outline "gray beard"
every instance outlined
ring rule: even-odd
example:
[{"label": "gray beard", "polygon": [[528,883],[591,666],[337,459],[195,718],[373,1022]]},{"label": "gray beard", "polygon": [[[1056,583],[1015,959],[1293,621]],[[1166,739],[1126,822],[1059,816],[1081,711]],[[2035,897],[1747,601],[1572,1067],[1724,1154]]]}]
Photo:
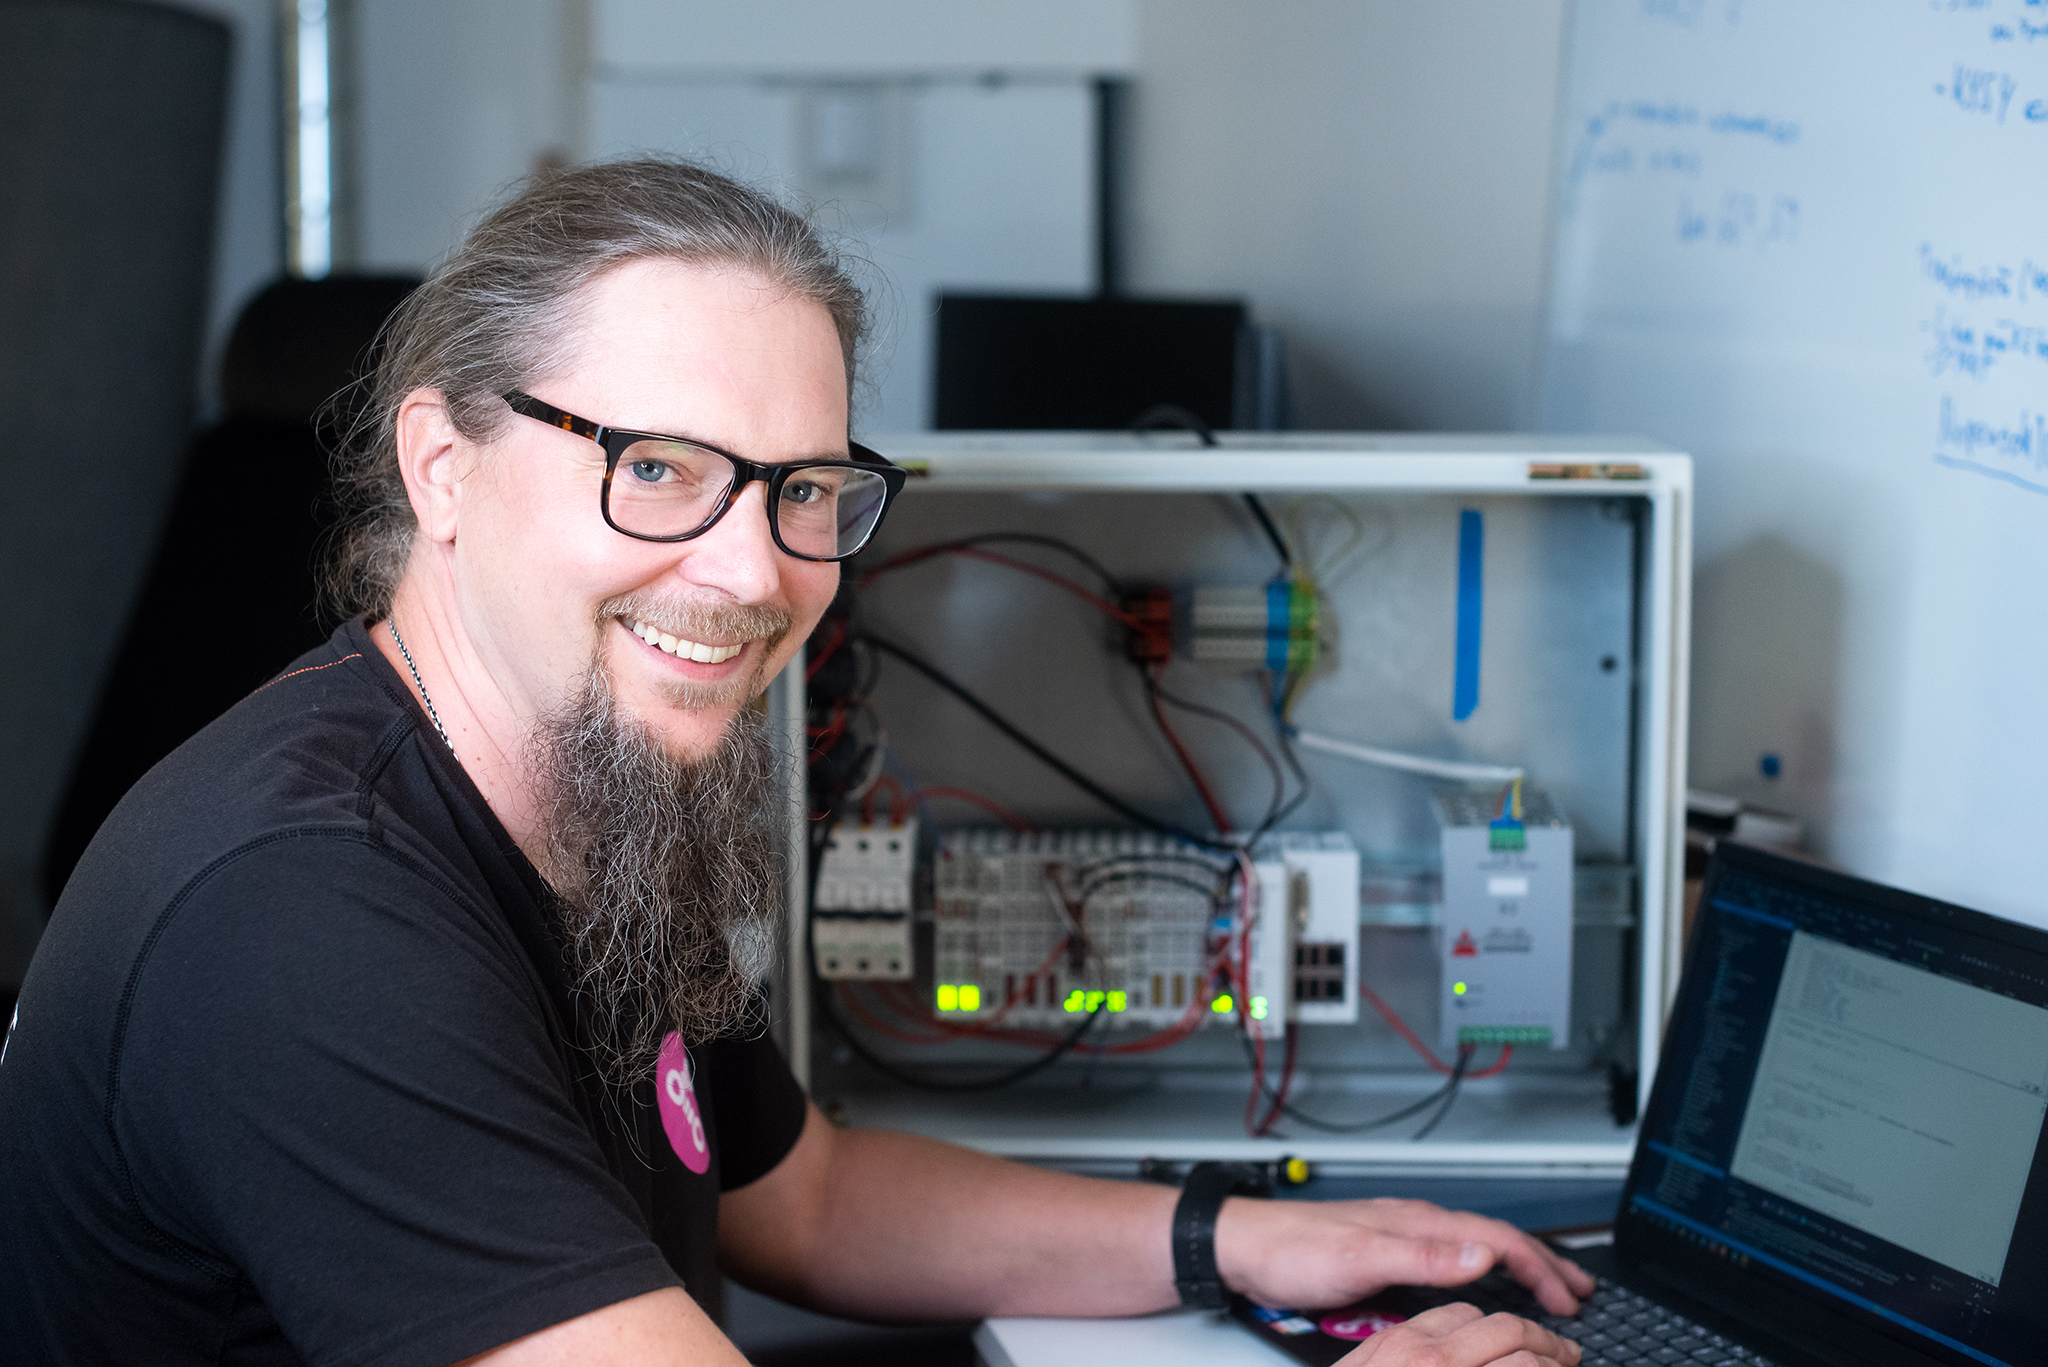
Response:
[{"label": "gray beard", "polygon": [[575,695],[538,723],[530,748],[540,800],[545,875],[560,899],[559,924],[593,1062],[605,1083],[624,1088],[652,1074],[665,1037],[672,1030],[692,1044],[765,1027],[760,981],[772,963],[782,894],[773,835],[778,823],[772,749],[760,718],[743,706],[708,756],[678,760],[644,724],[617,712],[608,673],[600,659]]}]

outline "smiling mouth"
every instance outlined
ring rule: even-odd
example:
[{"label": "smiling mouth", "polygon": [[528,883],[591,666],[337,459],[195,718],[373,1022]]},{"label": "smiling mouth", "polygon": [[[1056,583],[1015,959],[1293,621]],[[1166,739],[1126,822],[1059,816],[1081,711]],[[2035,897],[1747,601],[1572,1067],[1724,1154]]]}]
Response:
[{"label": "smiling mouth", "polygon": [[714,645],[681,639],[647,623],[620,618],[622,625],[649,645],[677,658],[705,664],[718,664],[737,656],[744,650],[746,644]]}]

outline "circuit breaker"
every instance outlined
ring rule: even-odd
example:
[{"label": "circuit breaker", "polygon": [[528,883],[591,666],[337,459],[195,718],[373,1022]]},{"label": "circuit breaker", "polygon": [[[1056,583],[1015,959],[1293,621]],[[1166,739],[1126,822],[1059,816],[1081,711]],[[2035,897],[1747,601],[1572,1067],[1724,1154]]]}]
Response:
[{"label": "circuit breaker", "polygon": [[1568,1046],[1572,968],[1573,832],[1545,795],[1531,792],[1517,817],[1507,796],[1452,789],[1438,795],[1434,804],[1441,824],[1443,897],[1442,916],[1441,1044],[1448,1051],[1466,1044],[1544,1045],[1560,1050]]},{"label": "circuit breaker", "polygon": [[819,976],[828,979],[909,981],[914,975],[912,927],[913,887],[917,849],[917,822],[913,819],[887,825],[840,823],[827,839],[820,868],[812,922],[813,947]]}]

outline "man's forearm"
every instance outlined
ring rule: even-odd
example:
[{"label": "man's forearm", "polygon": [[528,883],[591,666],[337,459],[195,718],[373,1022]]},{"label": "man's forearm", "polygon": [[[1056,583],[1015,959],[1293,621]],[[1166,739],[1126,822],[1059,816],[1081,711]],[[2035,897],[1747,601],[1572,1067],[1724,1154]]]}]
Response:
[{"label": "man's forearm", "polygon": [[[719,1249],[726,1270],[745,1284],[821,1309],[870,1318],[965,1318],[993,1315],[1104,1316],[1144,1313],[1176,1305],[1170,1229],[1177,1191],[1147,1183],[1102,1181],[1049,1172],[929,1140],[881,1131],[835,1131],[813,1107],[796,1148],[770,1173],[721,1200]],[[1594,1282],[1558,1254],[1504,1222],[1409,1200],[1264,1201],[1226,1200],[1214,1227],[1217,1266],[1227,1286],[1269,1305],[1340,1306],[1394,1284],[1453,1287],[1501,1265],[1554,1313],[1571,1314]]]},{"label": "man's forearm", "polygon": [[732,1193],[721,1216],[721,1250],[731,1272],[742,1280],[820,1309],[875,1318],[965,1318],[1006,1314],[1102,1316],[1142,1313],[1176,1305],[1169,1236],[1176,1191],[1152,1184],[1106,1181],[1053,1173],[925,1139],[880,1131],[814,1131],[824,1124],[815,1115],[795,1155],[801,1166],[779,1190]]}]

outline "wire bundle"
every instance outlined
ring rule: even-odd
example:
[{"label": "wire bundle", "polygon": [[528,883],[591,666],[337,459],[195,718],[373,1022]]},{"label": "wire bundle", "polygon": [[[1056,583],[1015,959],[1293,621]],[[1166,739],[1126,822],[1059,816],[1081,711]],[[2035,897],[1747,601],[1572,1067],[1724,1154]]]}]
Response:
[{"label": "wire bundle", "polygon": [[[1464,1081],[1497,1075],[1509,1062],[1511,1047],[1483,1071],[1470,1071],[1474,1048],[1464,1045],[1447,1065],[1361,980],[1358,990],[1446,1082],[1421,1101],[1385,1116],[1339,1123],[1308,1114],[1289,1099],[1298,1051],[1298,1027],[1288,1027],[1277,1087],[1266,1082],[1266,1040],[1251,1033],[1248,965],[1259,898],[1247,850],[1304,802],[1310,785],[1293,748],[1292,708],[1317,658],[1314,647],[1267,676],[1265,703],[1276,733],[1270,746],[1240,719],[1168,689],[1165,662],[1132,658],[1151,717],[1214,827],[1201,833],[1137,807],[1050,750],[937,665],[894,641],[857,628],[851,597],[821,624],[806,675],[813,684],[812,751],[814,818],[819,824],[810,868],[814,895],[823,840],[839,810],[857,800],[864,820],[873,821],[876,797],[887,793],[893,820],[906,799],[923,809],[933,800],[965,801],[1021,832],[1030,824],[989,797],[953,786],[917,787],[884,772],[884,735],[867,699],[877,660],[889,658],[927,679],[1055,773],[1128,822],[1183,842],[1191,851],[1182,859],[1209,874],[1208,884],[1181,879],[1225,910],[1237,891],[1236,930],[1211,938],[1188,1008],[1173,1025],[1115,1045],[1087,1041],[1106,1009],[1098,1002],[1072,1029],[1058,1034],[1003,1026],[1015,996],[986,1021],[943,1020],[901,984],[871,984],[874,1009],[853,982],[839,982],[818,997],[826,1019],[862,1061],[898,1083],[922,1090],[959,1093],[998,1089],[1023,1082],[1076,1051],[1093,1057],[1154,1052],[1185,1041],[1213,1015],[1218,988],[1228,991],[1253,1071],[1244,1124],[1253,1137],[1271,1135],[1282,1116],[1326,1133],[1356,1133],[1397,1123],[1434,1105],[1438,1108],[1415,1138],[1431,1133],[1448,1113]],[[1127,587],[1085,551],[1060,538],[1024,532],[994,532],[936,543],[888,557],[853,580],[856,592],[885,575],[951,556],[993,565],[1048,583],[1138,636],[1158,634],[1160,626],[1129,611]],[[1235,826],[1168,714],[1168,709],[1225,726],[1255,754],[1271,777],[1271,793],[1249,835],[1232,835]],[[1033,1048],[1039,1055],[1019,1066],[969,1080],[921,1076],[877,1055],[840,1014],[841,1007],[865,1028],[903,1043],[926,1045],[971,1040]],[[1099,892],[1142,876],[1157,881],[1160,871],[1117,870],[1114,858],[1076,873],[1079,886],[1068,901],[1074,931],[1026,981],[1048,972],[1061,955],[1091,953],[1085,929],[1086,906]],[[1260,499],[1249,492],[1242,499],[1281,560],[1279,579],[1316,599],[1316,575],[1299,562]],[[1032,547],[1062,555],[1092,576],[1098,588],[992,546]],[[1347,558],[1363,539],[1363,526],[1349,509],[1333,503],[1352,523],[1352,536],[1324,566]],[[842,684],[820,707],[816,680],[835,668]],[[1519,770],[1504,804],[1519,817]],[[861,654],[870,662],[848,668],[840,657]],[[855,737],[865,719],[872,734]]]}]

